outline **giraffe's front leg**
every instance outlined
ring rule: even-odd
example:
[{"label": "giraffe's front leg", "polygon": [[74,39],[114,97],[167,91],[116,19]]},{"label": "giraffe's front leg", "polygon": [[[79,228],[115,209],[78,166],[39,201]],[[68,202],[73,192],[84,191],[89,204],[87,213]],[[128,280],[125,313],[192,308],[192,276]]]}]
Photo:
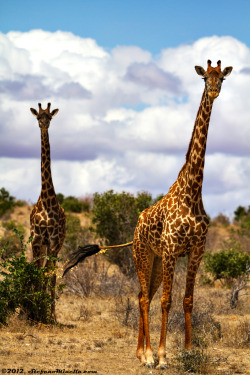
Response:
[{"label": "giraffe's front leg", "polygon": [[171,304],[171,300],[172,284],[174,272],[176,261],[176,256],[170,256],[167,254],[163,254],[163,292],[161,301],[162,313],[162,321],[160,341],[158,352],[159,363],[157,367],[159,369],[167,369],[166,352],[166,337],[167,331],[168,315],[170,310]]},{"label": "giraffe's front leg", "polygon": [[[137,356],[142,364],[148,367],[149,368],[153,368],[154,366],[154,362],[153,355],[150,342],[149,323],[149,307],[150,303],[148,298],[145,298],[142,293],[139,301],[140,311],[140,322],[138,339]],[[146,344],[145,357],[143,352],[144,348],[144,335],[145,337]]]},{"label": "giraffe's front leg", "polygon": [[190,351],[191,347],[191,317],[193,305],[193,297],[195,280],[198,269],[203,255],[205,250],[204,244],[201,246],[196,248],[189,256],[188,261],[186,281],[186,287],[185,294],[183,302],[183,306],[185,317],[185,349]]},{"label": "giraffe's front leg", "polygon": [[141,365],[143,365],[146,363],[146,359],[144,353],[144,334],[143,319],[143,315],[142,311],[140,307],[140,300],[142,296],[142,293],[140,292],[138,297],[139,299],[139,310],[140,314],[139,319],[139,327],[138,338],[138,342],[136,354],[137,357],[140,361]]}]

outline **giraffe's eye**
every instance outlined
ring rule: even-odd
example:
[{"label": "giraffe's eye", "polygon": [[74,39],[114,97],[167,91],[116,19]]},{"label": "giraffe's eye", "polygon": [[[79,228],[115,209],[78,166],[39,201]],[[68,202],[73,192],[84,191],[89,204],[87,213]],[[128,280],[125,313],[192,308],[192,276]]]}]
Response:
[{"label": "giraffe's eye", "polygon": [[206,82],[207,81],[207,77],[203,77],[202,79]]}]

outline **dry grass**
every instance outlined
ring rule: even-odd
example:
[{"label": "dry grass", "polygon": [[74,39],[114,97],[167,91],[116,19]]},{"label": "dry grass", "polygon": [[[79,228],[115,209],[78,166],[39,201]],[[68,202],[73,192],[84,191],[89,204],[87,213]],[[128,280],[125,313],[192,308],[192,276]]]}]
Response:
[{"label": "dry grass", "polygon": [[[110,276],[104,276],[108,286],[104,294],[104,281],[102,280],[102,293],[84,298],[66,291],[57,302],[57,318],[60,325],[56,326],[32,326],[28,324],[24,317],[13,316],[9,321],[9,325],[1,328],[0,333],[1,344],[0,355],[0,368],[23,368],[26,373],[33,368],[37,370],[53,370],[57,369],[89,371],[95,371],[99,374],[159,374],[163,373],[180,374],[184,373],[177,359],[180,355],[184,340],[182,303],[183,287],[180,275],[174,286],[173,301],[169,324],[169,331],[167,339],[167,356],[169,363],[169,368],[165,371],[149,370],[140,366],[135,354],[137,341],[138,311],[137,302],[137,292],[134,281],[130,286],[124,284],[124,290],[119,287],[117,292],[117,285],[122,275],[110,272]],[[207,374],[248,374],[250,362],[247,354],[249,342],[249,315],[243,313],[246,309],[247,300],[242,301],[242,305],[238,309],[230,310],[222,307],[227,299],[227,291],[220,289],[196,287],[196,299],[193,316],[193,347],[203,353],[204,362],[200,368],[200,373]],[[160,331],[161,317],[160,300],[161,294],[159,290],[152,303],[150,320],[153,350],[157,351]],[[92,276],[96,281],[96,289],[100,283],[94,270]],[[95,271],[103,267],[103,260]],[[110,285],[110,279],[113,283],[113,291]],[[97,265],[92,264],[93,270]]]},{"label": "dry grass", "polygon": [[[74,371],[95,371],[99,374],[126,375],[167,374],[178,375],[192,372],[183,370],[184,360],[181,355],[184,344],[184,320],[182,304],[185,284],[185,260],[181,259],[177,266],[173,289],[173,300],[169,320],[169,328],[167,338],[167,349],[168,369],[164,371],[140,367],[135,355],[137,343],[138,315],[138,304],[137,297],[139,289],[137,280],[127,280],[117,268],[106,263],[101,256],[95,256],[67,277],[67,287],[57,303],[56,310],[58,326],[32,325],[28,324],[25,317],[11,316],[8,326],[0,328],[0,372],[2,368],[18,369],[23,368],[25,373],[33,369],[51,371],[61,370]],[[249,337],[249,310],[250,305],[248,296],[241,296],[236,309],[229,309],[230,291],[219,286],[205,287],[200,284],[198,276],[195,292],[195,301],[193,313],[193,358],[196,365],[196,373],[216,375],[250,374]],[[161,287],[152,302],[150,313],[150,326],[152,346],[155,354],[158,348],[161,322],[161,310],[160,305]],[[25,214],[20,211],[19,215],[25,223]]]}]

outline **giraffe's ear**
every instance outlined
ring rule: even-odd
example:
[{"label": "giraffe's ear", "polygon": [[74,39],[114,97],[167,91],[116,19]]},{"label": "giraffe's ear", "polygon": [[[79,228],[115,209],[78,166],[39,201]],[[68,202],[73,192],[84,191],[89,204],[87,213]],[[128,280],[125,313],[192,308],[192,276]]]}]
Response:
[{"label": "giraffe's ear", "polygon": [[206,72],[203,67],[199,66],[195,66],[195,69],[198,75],[200,75],[204,77],[204,76]]},{"label": "giraffe's ear", "polygon": [[226,67],[222,72],[223,76],[225,77],[230,75],[233,69],[233,67]]},{"label": "giraffe's ear", "polygon": [[38,116],[38,112],[33,108],[30,108],[31,113],[35,116],[37,117]]},{"label": "giraffe's ear", "polygon": [[52,111],[51,112],[50,114],[52,118],[53,117],[59,112],[59,109],[55,109]]}]

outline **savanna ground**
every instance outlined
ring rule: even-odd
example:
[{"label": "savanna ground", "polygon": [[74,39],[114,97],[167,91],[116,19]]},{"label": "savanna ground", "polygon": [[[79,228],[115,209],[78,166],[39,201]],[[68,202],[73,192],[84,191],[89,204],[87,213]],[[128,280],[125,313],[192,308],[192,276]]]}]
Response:
[{"label": "savanna ground", "polygon": [[[193,373],[183,367],[184,360],[181,356],[184,343],[184,319],[182,305],[185,283],[185,258],[180,259],[177,264],[173,289],[173,299],[169,320],[167,340],[167,351],[168,369],[164,370],[149,369],[141,366],[135,355],[137,343],[138,317],[138,304],[137,297],[139,289],[137,278],[129,279],[122,274],[117,267],[108,263],[102,254],[90,258],[67,276],[65,281],[67,285],[56,306],[57,325],[52,326],[28,324],[24,316],[13,315],[6,326],[0,327],[0,369],[10,369],[11,373],[20,372],[50,371],[73,372],[122,375],[133,374],[178,374]],[[196,282],[193,316],[193,348],[198,354],[194,370],[198,373],[223,375],[240,374],[250,374],[250,354],[249,350],[250,322],[249,297],[247,288],[241,292],[238,304],[235,309],[230,309],[230,289],[223,288],[220,282],[210,285],[204,285],[202,266]],[[151,305],[150,324],[152,347],[155,354],[158,348],[161,322],[161,310],[160,306],[161,290],[159,290]],[[16,207],[7,220],[15,220],[28,227],[30,206]],[[227,236],[228,232],[222,225],[210,228],[208,243],[212,241],[216,249],[221,240]],[[82,225],[87,224],[89,219],[82,217],[81,221]]]}]

